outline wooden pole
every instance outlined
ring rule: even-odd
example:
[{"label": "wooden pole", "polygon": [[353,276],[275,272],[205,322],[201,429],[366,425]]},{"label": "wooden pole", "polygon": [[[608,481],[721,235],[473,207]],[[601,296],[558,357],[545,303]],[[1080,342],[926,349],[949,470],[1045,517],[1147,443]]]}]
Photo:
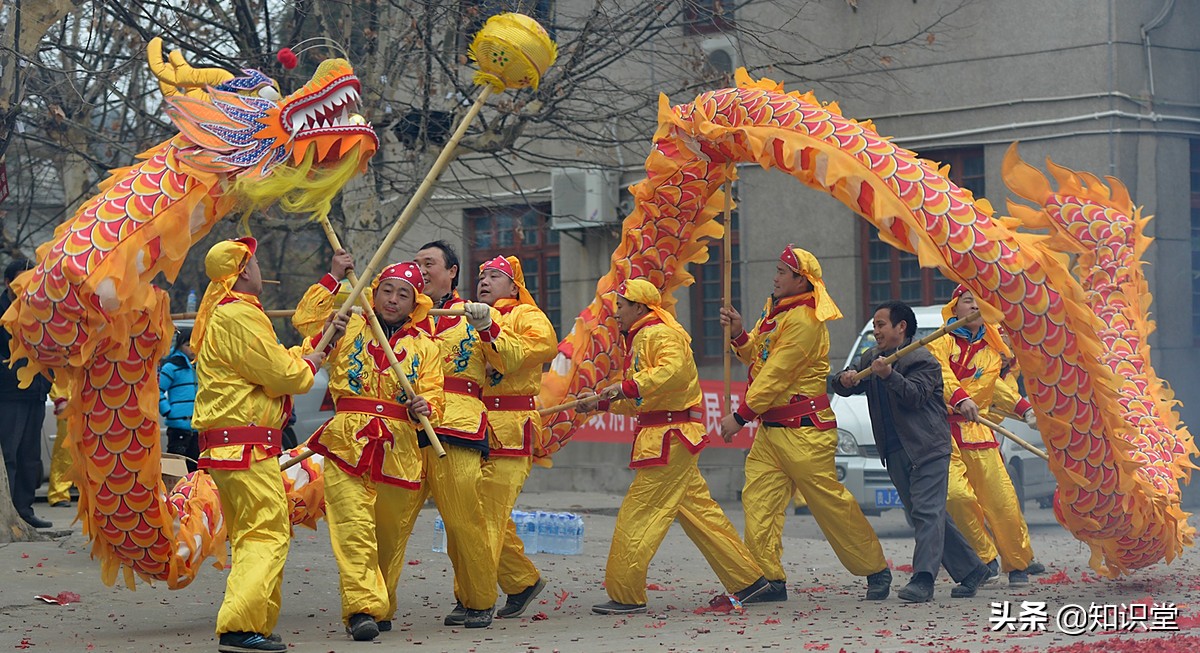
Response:
[{"label": "wooden pole", "polygon": [[[728,177],[724,184],[723,262],[722,268],[724,306],[732,309],[732,260],[731,243],[732,225],[731,221],[732,207],[732,182]],[[727,324],[723,329],[724,402],[724,411],[726,415],[732,413],[731,388],[731,348],[730,341],[732,340],[731,325]]]},{"label": "wooden pole", "polygon": [[[890,364],[913,351],[938,339],[953,329],[955,324],[964,324],[973,320],[980,314],[977,310],[969,314],[962,320],[946,324],[935,331],[918,340],[911,343],[883,359],[885,363]],[[869,367],[856,373],[856,380],[861,381],[874,374]]]},{"label": "wooden pole", "polygon": [[450,308],[448,309],[429,309],[429,316],[465,316],[465,309],[461,308]]},{"label": "wooden pole", "polygon": [[567,410],[573,409],[583,404],[598,399],[595,395],[590,397],[577,399],[561,404],[540,409],[538,411],[540,416],[546,416]]},{"label": "wooden pole", "polygon": [[[407,228],[423,199],[452,159],[458,144],[494,89],[488,84],[481,91],[442,150],[434,164],[368,263],[362,270],[358,282],[354,283],[350,294],[338,312],[345,316],[356,303],[363,290],[373,277],[399,237]],[[327,330],[322,336],[317,348],[322,351],[332,337],[332,332]]]},{"label": "wooden pole", "polygon": [[291,467],[296,465],[305,460],[315,455],[317,453],[313,450],[308,448],[308,450],[292,458],[280,465],[281,471],[285,471]]},{"label": "wooden pole", "polygon": [[[265,311],[269,318],[289,318],[294,314],[295,310],[293,309],[287,309],[283,310],[269,310]],[[174,313],[170,316],[172,320],[189,319],[193,319],[197,316],[197,312],[184,312],[180,313]]]},{"label": "wooden pole", "polygon": [[[403,370],[375,312],[369,304],[366,297],[360,294],[358,298],[376,341],[383,350],[390,366],[407,396],[411,399],[417,396],[411,383]],[[433,448],[439,457],[445,457],[446,453],[427,417],[423,415],[418,415],[419,422]],[[322,215],[318,220],[335,251],[343,249],[339,239],[327,217]],[[361,279],[357,278],[353,270],[347,270],[347,277],[356,287],[361,285]],[[324,347],[319,347],[316,351],[323,351]]]},{"label": "wooden pole", "polygon": [[987,427],[1007,438],[1011,440],[1015,443],[1041,458],[1048,461],[1049,458],[1047,453],[1034,445],[1015,435],[1014,433],[998,424],[980,416],[977,421]]}]

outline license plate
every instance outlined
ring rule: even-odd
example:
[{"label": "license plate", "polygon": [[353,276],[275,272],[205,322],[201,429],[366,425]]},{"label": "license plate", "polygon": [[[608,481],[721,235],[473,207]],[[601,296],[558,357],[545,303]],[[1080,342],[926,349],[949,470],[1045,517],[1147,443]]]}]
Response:
[{"label": "license plate", "polygon": [[897,490],[892,487],[887,489],[877,489],[875,492],[875,502],[877,508],[884,508],[903,507]]}]

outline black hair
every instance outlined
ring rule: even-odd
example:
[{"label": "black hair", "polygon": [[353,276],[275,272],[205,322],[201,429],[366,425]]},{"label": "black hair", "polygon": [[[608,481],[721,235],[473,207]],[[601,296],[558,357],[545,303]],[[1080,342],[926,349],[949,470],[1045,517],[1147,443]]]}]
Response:
[{"label": "black hair", "polygon": [[[433,248],[441,250],[446,268],[458,267],[461,273],[461,268],[458,256],[450,243],[444,240],[437,240],[425,244],[419,247],[417,251]],[[459,282],[459,275],[457,272],[452,279],[451,291],[456,290]]]},{"label": "black hair", "polygon": [[904,303],[899,301],[890,301],[882,304],[877,307],[876,311],[888,309],[890,322],[893,326],[902,321],[906,322],[905,336],[910,339],[913,338],[917,330],[917,323],[915,314],[911,307]]},{"label": "black hair", "polygon": [[19,258],[10,262],[5,269],[5,282],[11,284],[19,274],[35,267],[34,261],[24,258]]},{"label": "black hair", "polygon": [[176,332],[174,347],[174,349],[181,350],[182,346],[190,342],[192,331],[192,327],[179,327]]}]

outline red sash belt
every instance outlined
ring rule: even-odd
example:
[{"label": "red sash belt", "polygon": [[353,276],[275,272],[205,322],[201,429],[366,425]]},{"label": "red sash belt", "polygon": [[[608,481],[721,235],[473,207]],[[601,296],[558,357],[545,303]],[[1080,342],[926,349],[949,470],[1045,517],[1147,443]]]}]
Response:
[{"label": "red sash belt", "polygon": [[482,400],[482,387],[478,382],[460,377],[449,376],[445,376],[443,390],[447,392],[472,396]]},{"label": "red sash belt", "polygon": [[406,407],[397,403],[379,399],[374,399],[350,397],[346,397],[336,400],[336,412],[360,413],[406,421],[411,421]]},{"label": "red sash belt", "polygon": [[652,411],[639,413],[636,417],[639,428],[643,428],[684,423],[701,423],[702,412],[698,405],[688,409],[679,411]]},{"label": "red sash belt", "polygon": [[793,397],[791,403],[769,409],[760,415],[761,422],[776,422],[780,423],[809,416],[830,407],[830,401],[827,393],[814,398],[810,398],[799,395]]},{"label": "red sash belt", "polygon": [[258,445],[277,452],[281,449],[282,439],[282,429],[257,426],[239,426],[237,427],[224,427],[211,429],[199,432],[199,449],[204,450],[223,446],[246,445]]},{"label": "red sash belt", "polygon": [[490,411],[526,411],[536,409],[535,398],[531,395],[499,395],[483,397],[483,401],[486,409]]}]

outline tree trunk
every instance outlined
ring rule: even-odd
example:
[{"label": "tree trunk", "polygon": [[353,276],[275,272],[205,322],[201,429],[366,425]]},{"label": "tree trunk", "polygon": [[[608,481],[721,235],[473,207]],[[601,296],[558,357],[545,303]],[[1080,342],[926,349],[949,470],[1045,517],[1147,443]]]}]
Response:
[{"label": "tree trunk", "polygon": [[23,542],[44,540],[45,538],[23,520],[17,513],[12,501],[6,467],[0,464],[0,543]]}]

